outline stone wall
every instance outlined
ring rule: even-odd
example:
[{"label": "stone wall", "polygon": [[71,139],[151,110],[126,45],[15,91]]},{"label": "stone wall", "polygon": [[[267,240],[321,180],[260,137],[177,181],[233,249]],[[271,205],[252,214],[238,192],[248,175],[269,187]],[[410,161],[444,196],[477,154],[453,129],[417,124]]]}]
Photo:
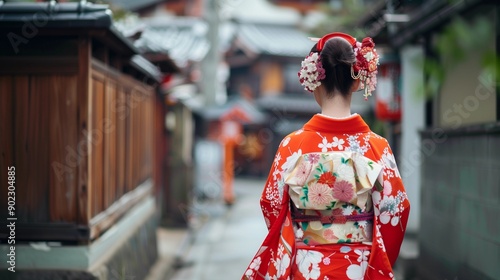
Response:
[{"label": "stone wall", "polygon": [[431,133],[423,133],[422,140],[435,145],[434,151],[422,154],[421,216],[419,237],[420,255],[418,263],[418,271],[422,279],[500,279],[500,191],[500,129],[496,126],[488,128],[477,128],[473,130],[454,131],[446,134],[444,142],[432,140]]}]

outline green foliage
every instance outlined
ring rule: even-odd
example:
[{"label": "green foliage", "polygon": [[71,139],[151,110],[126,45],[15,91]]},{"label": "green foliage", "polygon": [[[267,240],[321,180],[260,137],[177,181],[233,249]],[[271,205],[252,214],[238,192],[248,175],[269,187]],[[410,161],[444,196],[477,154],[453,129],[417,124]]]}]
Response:
[{"label": "green foliage", "polygon": [[468,21],[460,17],[454,18],[443,30],[436,35],[433,42],[432,47],[435,57],[426,57],[424,64],[424,72],[427,78],[425,87],[422,91],[422,95],[428,98],[436,94],[446,78],[446,73],[464,60],[471,52],[480,53],[482,58],[482,65],[484,69],[494,76],[498,71],[500,62],[495,50],[490,48],[491,38],[495,36],[495,27],[491,25],[487,16],[482,15]]},{"label": "green foliage", "polygon": [[335,31],[348,33],[356,37],[363,37],[367,35],[356,27],[357,22],[361,16],[365,14],[371,8],[370,5],[366,5],[364,1],[354,0],[356,1],[342,1],[342,8],[338,10],[333,10],[329,4],[324,4],[320,6],[320,10],[321,10],[329,15],[327,19],[310,31],[314,36],[319,37],[323,36],[325,34],[330,33]]},{"label": "green foliage", "polygon": [[134,15],[130,12],[120,8],[116,8],[112,6],[113,7],[110,7],[113,13],[113,20],[116,21],[124,20],[128,17]]}]

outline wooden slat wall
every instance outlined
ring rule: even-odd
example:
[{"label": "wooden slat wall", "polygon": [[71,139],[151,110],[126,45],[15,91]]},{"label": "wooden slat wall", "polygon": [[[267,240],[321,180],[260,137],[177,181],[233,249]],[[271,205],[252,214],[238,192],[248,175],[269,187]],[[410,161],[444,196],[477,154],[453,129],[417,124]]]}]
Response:
[{"label": "wooden slat wall", "polygon": [[134,104],[133,99],[135,95],[134,91],[130,90],[130,91],[127,97],[127,110],[128,114],[127,119],[127,123],[126,146],[126,177],[125,192],[129,191],[133,188],[134,184],[133,180],[134,176],[134,169],[132,164],[135,160],[134,150],[134,146],[133,146],[136,141],[133,137],[128,137],[131,135],[136,135],[135,126],[136,128],[135,121],[136,123],[135,111],[131,104]]},{"label": "wooden slat wall", "polygon": [[126,182],[125,176],[126,174],[126,152],[127,130],[127,114],[125,110],[124,110],[127,98],[127,91],[123,90],[117,94],[117,100],[115,109],[117,114],[117,120],[116,130],[117,138],[116,147],[117,149],[116,154],[116,170],[117,174],[116,187],[116,197],[118,198],[125,194]]},{"label": "wooden slat wall", "polygon": [[133,135],[132,126],[132,118],[133,120],[132,112],[130,106],[132,93],[132,89],[126,89],[125,102],[124,108],[125,112],[125,139],[124,143],[125,147],[124,146],[125,152],[125,163],[124,167],[125,169],[124,180],[125,182],[123,191],[126,193],[131,189],[132,182],[131,181],[132,175],[131,160],[132,162],[131,145],[132,140],[128,135]]},{"label": "wooden slat wall", "polygon": [[154,98],[151,98],[151,94],[143,92],[138,93],[140,97],[138,107],[137,105],[138,122],[137,126],[138,134],[142,136],[137,138],[137,144],[136,155],[138,159],[138,164],[136,172],[138,183],[145,180],[152,175],[152,165],[153,159],[152,155],[153,149],[153,133],[154,123],[153,118],[154,102]]},{"label": "wooden slat wall", "polygon": [[102,141],[91,144],[89,161],[90,165],[89,185],[92,195],[92,218],[105,210],[126,193],[133,190],[147,179],[152,177],[153,133],[154,94],[152,89],[141,86],[138,82],[115,72],[108,72],[103,69],[92,69],[92,88],[89,111],[91,116],[90,127],[102,133]]},{"label": "wooden slat wall", "polygon": [[141,160],[139,152],[140,142],[142,138],[142,127],[140,126],[141,122],[141,116],[142,116],[140,111],[142,103],[140,92],[134,89],[133,94],[133,101],[134,103],[132,107],[133,125],[133,135],[141,135],[141,137],[131,137],[132,141],[132,148],[131,152],[133,155],[133,160],[131,161],[132,175],[131,181],[132,183],[131,188],[139,183],[140,166],[137,166],[136,162],[140,162]]},{"label": "wooden slat wall", "polygon": [[50,162],[49,197],[50,221],[55,222],[73,222],[77,220],[77,201],[78,167],[81,163],[82,158],[86,153],[85,146],[77,144],[78,127],[77,112],[77,76],[71,76],[67,77],[63,76],[42,76],[37,79],[42,79],[48,82],[48,86],[47,90],[50,96],[50,107],[48,111],[49,117],[48,121],[49,129],[49,152]]},{"label": "wooden slat wall", "polygon": [[152,148],[148,149],[146,155],[147,153],[147,157],[145,160],[146,164],[147,162],[148,170],[146,171],[147,175],[145,176],[151,176],[153,172],[154,166],[154,154],[156,151],[154,143],[156,142],[155,137],[155,131],[154,133],[155,126],[153,125],[155,122],[155,112],[154,114],[156,98],[153,95],[152,97],[147,100],[149,100],[148,109],[146,109],[150,111],[147,115],[148,119],[147,123],[149,123],[152,125],[148,126],[148,131],[147,135],[148,135],[147,145],[151,145]]},{"label": "wooden slat wall", "polygon": [[154,116],[153,111],[155,107],[154,104],[155,100],[154,97],[147,99],[145,106],[145,123],[151,124],[147,126],[145,131],[146,139],[146,143],[143,145],[150,145],[151,148],[145,150],[143,162],[144,162],[143,178],[145,177],[152,176],[153,164],[154,160],[153,156],[154,140]]},{"label": "wooden slat wall", "polygon": [[77,222],[81,227],[85,227],[88,223],[90,219],[92,210],[91,203],[92,194],[89,185],[89,164],[88,147],[89,145],[87,136],[85,132],[88,132],[89,120],[89,111],[90,103],[89,96],[92,89],[90,84],[91,78],[90,74],[91,48],[90,37],[81,34],[78,39],[78,87],[77,92],[78,108],[77,112],[78,116],[78,136],[77,134],[78,144],[84,146],[87,153],[80,158],[80,162],[78,168],[77,197],[78,203],[77,218]]},{"label": "wooden slat wall", "polygon": [[7,193],[8,189],[7,180],[8,178],[7,167],[14,165],[14,153],[13,114],[14,112],[12,104],[14,104],[13,87],[13,80],[12,76],[0,76],[0,181],[3,187],[0,188],[0,204],[2,211],[0,211],[0,219],[5,222],[7,214]]},{"label": "wooden slat wall", "polygon": [[92,74],[92,90],[90,94],[89,111],[90,122],[89,125],[89,133],[91,133],[91,137],[89,143],[89,189],[91,189],[91,205],[92,209],[91,213],[92,217],[96,215],[102,211],[104,207],[103,201],[104,193],[104,185],[103,176],[104,170],[103,166],[104,154],[104,139],[103,126],[105,94],[105,83],[104,78]]},{"label": "wooden slat wall", "polygon": [[31,91],[30,88],[38,88],[43,86],[43,81],[35,79],[31,79],[30,76],[24,75],[22,76],[14,76],[14,119],[13,130],[15,147],[14,154],[14,163],[16,167],[16,203],[17,207],[16,212],[18,220],[29,222],[45,222],[49,220],[47,197],[49,182],[48,169],[44,169],[49,166],[48,151],[48,100],[48,92],[36,92],[36,90]]},{"label": "wooden slat wall", "polygon": [[[0,103],[6,107],[0,109],[8,118],[2,113],[0,122],[6,121],[7,127],[0,127],[0,137],[7,136],[9,141],[0,143],[2,151],[8,157],[7,166],[14,165],[16,169],[16,211],[17,217],[16,236],[20,241],[24,238],[50,235],[48,228],[51,223],[66,226],[78,223],[77,212],[78,183],[81,158],[78,149],[78,112],[80,112],[77,89],[84,87],[88,79],[83,84],[77,79],[79,70],[87,65],[79,62],[77,54],[82,49],[76,37],[70,38],[66,36],[56,37],[35,36],[23,49],[20,53],[13,55],[5,48],[0,52],[0,72],[1,80]],[[1,195],[0,208],[6,210],[3,199]],[[7,168],[0,165],[1,173]],[[2,184],[6,184],[7,180],[2,179]],[[39,230],[29,230],[28,226]],[[5,223],[4,218],[0,223]],[[87,37],[84,41],[89,42]]]},{"label": "wooden slat wall", "polygon": [[[48,225],[58,223],[89,226],[92,218],[101,213],[125,194],[135,189],[143,182],[152,177],[154,110],[155,95],[153,88],[145,86],[128,76],[109,70],[80,67],[81,73],[63,73],[0,75],[0,179],[6,183],[7,166],[16,166],[16,213],[19,223]],[[6,209],[6,188],[1,188],[0,208]],[[87,57],[88,50],[81,52],[81,57]],[[0,215],[5,220],[6,211],[2,211]]]},{"label": "wooden slat wall", "polygon": [[[16,215],[20,224],[21,223],[76,222],[77,206],[77,184],[77,170],[79,162],[79,157],[77,143],[76,76],[72,75],[16,75],[0,77],[1,88],[2,120],[2,136],[0,144],[2,151],[2,168],[6,170],[7,166],[16,166]],[[3,208],[4,202],[0,202]]]},{"label": "wooden slat wall", "polygon": [[117,159],[116,148],[117,144],[116,129],[117,125],[116,110],[116,106],[117,86],[115,82],[109,79],[108,79],[106,84],[105,103],[104,137],[104,204],[104,209],[108,208],[117,198],[117,165],[116,163]]}]

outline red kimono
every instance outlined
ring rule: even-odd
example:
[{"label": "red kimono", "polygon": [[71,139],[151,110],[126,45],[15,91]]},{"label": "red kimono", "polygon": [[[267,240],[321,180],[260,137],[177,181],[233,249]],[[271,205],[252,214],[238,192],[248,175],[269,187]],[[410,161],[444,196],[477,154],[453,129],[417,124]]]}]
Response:
[{"label": "red kimono", "polygon": [[390,279],[394,278],[392,267],[396,261],[405,232],[410,207],[394,157],[387,141],[382,137],[372,132],[360,116],[356,114],[344,119],[335,119],[318,113],[299,130],[284,138],[279,147],[261,198],[261,207],[269,233],[241,279],[249,279]]}]

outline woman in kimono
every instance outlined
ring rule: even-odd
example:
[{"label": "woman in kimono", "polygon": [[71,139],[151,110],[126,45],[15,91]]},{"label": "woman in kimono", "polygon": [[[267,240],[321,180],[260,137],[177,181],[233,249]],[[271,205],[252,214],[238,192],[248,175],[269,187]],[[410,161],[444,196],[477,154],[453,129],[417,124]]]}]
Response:
[{"label": "woman in kimono", "polygon": [[344,33],[330,33],[319,40],[302,63],[298,78],[306,90],[310,91],[321,108],[321,113],[315,115],[299,130],[291,133],[283,139],[278,149],[261,198],[261,207],[269,233],[241,279],[371,279],[375,280],[394,279],[393,266],[397,258],[406,228],[410,205],[391,149],[386,139],[372,132],[359,114],[351,114],[351,98],[360,88],[364,90],[365,99],[370,95],[376,84],[378,57],[371,38],[366,38],[361,42]]}]

